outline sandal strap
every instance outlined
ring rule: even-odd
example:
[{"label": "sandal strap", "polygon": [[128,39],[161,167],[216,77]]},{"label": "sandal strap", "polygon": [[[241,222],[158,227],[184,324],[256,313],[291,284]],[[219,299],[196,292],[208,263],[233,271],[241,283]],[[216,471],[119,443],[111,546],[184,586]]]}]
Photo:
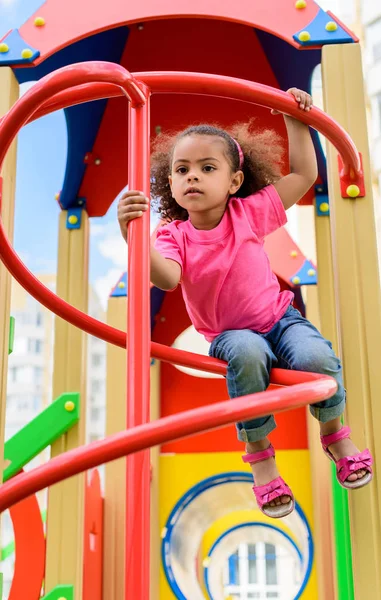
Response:
[{"label": "sandal strap", "polygon": [[253,489],[258,505],[260,508],[272,501],[282,496],[287,495],[293,500],[293,494],[291,490],[282,478],[283,477],[278,476],[278,477],[265,485],[259,486],[253,486]]},{"label": "sandal strap", "polygon": [[368,473],[372,473],[372,469],[373,459],[368,448],[362,452],[354,456],[350,456],[340,459],[336,462],[337,476],[341,483],[345,482],[350,475],[360,470],[364,470],[368,472]]},{"label": "sandal strap", "polygon": [[270,443],[270,446],[266,449],[265,450],[254,453],[247,454],[243,456],[242,457],[243,462],[253,464],[266,460],[271,457],[275,457],[275,451],[272,445]]},{"label": "sandal strap", "polygon": [[323,448],[326,449],[332,444],[342,440],[350,437],[351,431],[351,429],[347,426],[343,426],[339,431],[329,435],[321,436],[320,437]]}]

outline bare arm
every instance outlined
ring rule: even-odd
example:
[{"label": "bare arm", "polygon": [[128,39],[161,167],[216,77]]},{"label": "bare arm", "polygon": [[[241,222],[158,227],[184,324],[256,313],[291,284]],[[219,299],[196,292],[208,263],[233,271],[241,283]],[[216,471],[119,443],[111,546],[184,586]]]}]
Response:
[{"label": "bare arm", "polygon": [[[316,181],[318,174],[317,163],[315,151],[308,126],[289,116],[285,115],[284,117],[288,135],[289,145],[290,173],[274,184],[286,210],[300,200]],[[301,110],[310,110],[312,102],[311,96],[292,87],[290,91],[299,102]]]},{"label": "bare arm", "polygon": [[[167,291],[176,288],[181,278],[181,268],[179,264],[173,260],[164,258],[157,250],[151,247],[150,251],[151,265],[151,275],[150,273],[151,282],[157,287]],[[118,219],[122,236],[127,243],[127,225],[133,219],[141,217],[145,211],[149,209],[149,201],[142,192],[134,191],[124,193],[118,205]]]},{"label": "bare arm", "polygon": [[155,248],[151,247],[150,255],[151,257],[151,281],[156,287],[167,291],[176,288],[180,281],[181,277],[181,267],[177,262],[163,257]]}]

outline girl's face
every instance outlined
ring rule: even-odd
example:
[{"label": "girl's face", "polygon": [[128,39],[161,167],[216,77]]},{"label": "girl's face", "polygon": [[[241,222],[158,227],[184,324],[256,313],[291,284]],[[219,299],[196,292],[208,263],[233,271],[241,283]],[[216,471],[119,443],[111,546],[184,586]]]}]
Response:
[{"label": "girl's face", "polygon": [[223,139],[217,136],[199,135],[195,134],[184,137],[175,146],[172,163],[172,171],[169,180],[173,197],[180,206],[187,210],[192,220],[192,214],[201,213],[208,213],[215,210],[224,210],[229,197],[237,192],[243,181],[243,173],[239,171],[233,174],[230,163],[226,155],[227,151],[226,145]]}]

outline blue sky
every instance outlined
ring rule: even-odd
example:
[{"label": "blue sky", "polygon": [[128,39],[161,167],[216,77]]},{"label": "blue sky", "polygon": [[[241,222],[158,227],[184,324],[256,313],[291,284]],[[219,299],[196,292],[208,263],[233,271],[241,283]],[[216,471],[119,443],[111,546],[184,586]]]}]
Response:
[{"label": "blue sky", "polygon": [[[66,125],[64,115],[62,111],[47,116],[24,127],[18,136],[18,149],[16,183],[16,206],[14,247],[30,270],[35,274],[44,273],[54,273],[56,269],[59,207],[55,199],[55,194],[61,189],[66,165],[67,142]],[[104,304],[109,291],[125,268],[127,257],[126,247],[119,233],[116,217],[116,202],[104,218],[92,220],[90,246],[90,280]],[[44,3],[39,0],[0,0],[0,40],[10,29],[18,27]],[[21,86],[21,93],[25,90],[25,86]]]}]

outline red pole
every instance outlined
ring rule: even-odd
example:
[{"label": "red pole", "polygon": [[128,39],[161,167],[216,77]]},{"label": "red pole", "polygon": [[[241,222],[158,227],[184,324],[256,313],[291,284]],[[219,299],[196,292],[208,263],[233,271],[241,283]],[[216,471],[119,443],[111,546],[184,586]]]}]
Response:
[{"label": "red pole", "polygon": [[[150,419],[150,357],[151,343],[150,320],[150,227],[149,210],[143,217],[132,222],[128,229],[129,251],[128,284],[127,345],[127,428],[131,430],[137,426],[147,424]],[[150,533],[150,453],[148,449],[127,456],[126,501],[126,559],[125,600],[149,600]],[[150,191],[149,154],[149,101],[147,92],[147,101],[143,106],[135,107],[129,106],[129,160],[128,179],[129,189],[143,191],[148,198]]]}]

